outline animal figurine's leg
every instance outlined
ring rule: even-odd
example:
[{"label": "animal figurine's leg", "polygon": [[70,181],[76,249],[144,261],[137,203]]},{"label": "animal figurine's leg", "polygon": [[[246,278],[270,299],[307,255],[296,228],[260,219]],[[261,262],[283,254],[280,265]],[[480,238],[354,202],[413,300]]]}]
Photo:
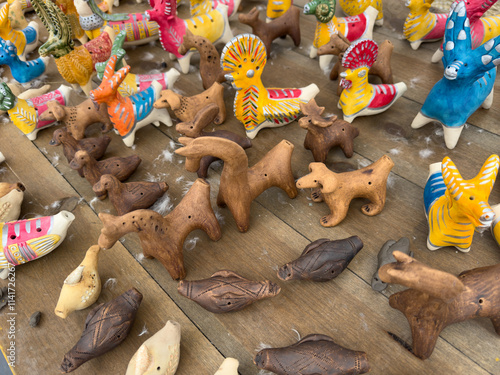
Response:
[{"label": "animal figurine's leg", "polygon": [[444,55],[443,51],[439,48],[438,49],[433,55],[431,59],[432,64],[433,63],[437,63],[442,60],[442,59]]},{"label": "animal figurine's leg", "polygon": [[322,226],[327,227],[331,227],[335,226],[341,222],[345,217],[347,213],[348,207],[348,205],[340,205],[337,207],[335,207],[335,212],[321,218],[320,222]]},{"label": "animal figurine's leg", "polygon": [[[335,80],[338,78],[340,66],[340,60],[336,62],[331,71],[329,76],[330,80]],[[340,85],[340,82],[339,83]]]},{"label": "animal figurine's leg", "polygon": [[494,86],[482,104],[482,108],[485,109],[490,109],[493,101],[494,90]]},{"label": "animal figurine's leg", "polygon": [[443,125],[444,137],[445,143],[448,149],[454,149],[460,137],[462,131],[464,127],[464,125],[463,125],[459,127],[447,127]]},{"label": "animal figurine's leg", "polygon": [[333,55],[323,55],[319,56],[319,62],[320,68],[324,70],[328,68],[331,61],[332,61],[333,57]]},{"label": "animal figurine's leg", "polygon": [[417,50],[420,46],[422,42],[422,40],[416,40],[418,41],[410,42],[410,45],[413,50]]},{"label": "animal figurine's leg", "polygon": [[313,46],[311,46],[309,57],[311,58],[315,58],[317,55],[317,48]]},{"label": "animal figurine's leg", "polygon": [[381,194],[374,194],[370,199],[371,203],[362,206],[361,210],[365,215],[370,216],[374,216],[380,213],[383,209],[385,204],[385,200],[379,195]]},{"label": "animal figurine's leg", "polygon": [[183,74],[187,74],[189,72],[190,62],[191,57],[193,52],[192,51],[188,51],[184,56],[178,59],[179,65],[180,65],[181,71]]},{"label": "animal figurine's leg", "polygon": [[311,193],[311,197],[312,201],[316,203],[320,203],[324,201],[323,195],[320,188],[316,188],[318,189],[314,189]]},{"label": "animal figurine's leg", "polygon": [[249,227],[250,221],[250,206],[251,200],[249,203],[238,201],[234,199],[226,204],[231,212],[235,220],[238,230],[243,233],[247,231]]},{"label": "animal figurine's leg", "polygon": [[435,120],[423,115],[422,112],[419,112],[412,122],[411,126],[413,129],[417,129],[422,127],[427,124]]},{"label": "animal figurine's leg", "polygon": [[180,72],[177,70],[173,68],[172,68],[166,73],[167,75],[167,89],[171,89],[173,88],[176,81],[177,81],[180,76]]}]

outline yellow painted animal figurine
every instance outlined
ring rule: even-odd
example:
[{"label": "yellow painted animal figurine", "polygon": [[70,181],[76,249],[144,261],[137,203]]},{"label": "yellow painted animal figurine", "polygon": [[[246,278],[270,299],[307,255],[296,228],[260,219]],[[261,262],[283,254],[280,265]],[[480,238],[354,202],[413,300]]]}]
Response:
[{"label": "yellow painted animal figurine", "polygon": [[28,0],[7,0],[7,2],[10,6],[8,17],[11,23],[11,26],[15,29],[23,29],[28,26],[28,22],[24,15],[27,10],[30,9],[32,10],[31,2]]},{"label": "yellow painted animal figurine", "polygon": [[287,124],[297,119],[300,114],[300,103],[306,103],[317,95],[319,88],[314,84],[301,88],[282,89],[278,88],[265,88],[261,80],[261,76],[267,61],[267,54],[263,43],[257,36],[250,34],[243,34],[235,37],[225,45],[221,55],[221,66],[226,73],[226,78],[237,89],[234,104],[234,111],[236,118],[244,124],[247,137],[253,139],[261,129],[279,127]]},{"label": "yellow painted animal figurine", "polygon": [[0,38],[6,41],[12,42],[15,46],[17,50],[17,54],[22,61],[26,61],[26,54],[35,50],[38,45],[39,35],[39,26],[35,21],[31,21],[26,28],[19,31],[13,28],[8,17],[9,14],[10,4],[6,3],[0,10]]},{"label": "yellow painted animal figurine", "polygon": [[379,26],[383,26],[383,13],[382,0],[339,0],[340,5],[345,14],[349,16],[356,16],[363,13],[366,9],[370,6],[374,7],[378,12],[376,20],[375,25]]},{"label": "yellow painted animal figurine", "polygon": [[446,13],[433,13],[428,9],[431,7],[434,0],[408,0],[405,5],[410,9],[410,12],[406,18],[403,28],[404,37],[410,42],[412,49],[417,50],[422,42],[432,42],[444,38],[445,26],[448,14]]}]

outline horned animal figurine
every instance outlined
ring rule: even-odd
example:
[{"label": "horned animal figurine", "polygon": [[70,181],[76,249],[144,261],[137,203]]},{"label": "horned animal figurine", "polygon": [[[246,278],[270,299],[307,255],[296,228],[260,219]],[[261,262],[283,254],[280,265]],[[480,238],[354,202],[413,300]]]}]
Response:
[{"label": "horned animal figurine", "polygon": [[29,61],[21,60],[17,53],[16,46],[10,41],[6,41],[0,38],[0,65],[7,65],[10,69],[12,77],[19,83],[27,83],[41,76],[45,71],[48,65],[49,59],[48,57],[40,57]]},{"label": "horned animal figurine", "polygon": [[341,148],[345,156],[349,158],[353,156],[354,148],[353,141],[359,134],[359,130],[346,121],[339,119],[334,115],[328,118],[320,117],[326,107],[319,107],[313,98],[307,104],[301,103],[300,106],[302,112],[305,116],[299,119],[299,125],[308,131],[304,141],[304,148],[311,151],[316,162],[325,163],[330,149],[337,146]]},{"label": "horned animal figurine", "polygon": [[488,200],[498,172],[500,160],[498,155],[493,154],[485,162],[476,176],[469,180],[464,180],[457,168],[449,157],[445,157],[442,163],[434,163],[429,166],[429,176],[424,189],[424,198],[425,212],[428,219],[429,231],[427,246],[429,250],[436,250],[442,247],[453,246],[459,251],[469,252],[475,230],[483,230],[490,227],[495,217],[495,213],[489,205]]},{"label": "horned animal figurine", "polygon": [[448,15],[447,13],[433,13],[428,9],[431,7],[434,0],[409,0],[404,4],[409,8],[410,12],[404,21],[403,32],[405,37],[410,43],[412,49],[417,50],[420,46],[422,42],[431,42],[436,41],[444,37],[445,30],[445,26]]},{"label": "horned animal figurine", "polygon": [[238,372],[239,362],[237,359],[228,357],[223,362],[219,368],[214,375],[236,375],[240,374]]},{"label": "horned animal figurine", "polygon": [[387,283],[396,283],[411,288],[394,294],[389,299],[390,306],[401,311],[406,317],[410,326],[413,340],[412,351],[415,356],[422,359],[427,359],[432,353],[438,338],[443,329],[452,324],[461,322],[478,317],[490,318],[496,333],[500,336],[500,293],[498,288],[492,287],[500,276],[500,264],[468,270],[463,272],[457,277],[451,274],[434,269],[399,251],[392,253],[398,262],[384,265],[379,271],[380,279]]},{"label": "horned animal figurine", "polygon": [[312,192],[311,197],[314,202],[324,202],[329,206],[331,213],[320,220],[321,225],[325,227],[332,227],[337,225],[346,217],[350,203],[355,198],[367,198],[371,202],[362,206],[361,211],[368,216],[374,216],[380,213],[384,207],[386,195],[386,187],[388,176],[394,164],[389,156],[383,155],[380,159],[366,167],[355,171],[340,173],[331,172],[323,163],[310,163],[309,168],[311,173],[301,178],[297,182],[297,188],[311,188],[316,189]]},{"label": "horned animal figurine", "polygon": [[262,281],[254,281],[247,279],[232,271],[226,270],[215,272],[210,278],[194,281],[179,281],[178,292],[185,297],[194,301],[207,310],[213,313],[224,313],[242,310],[255,301],[276,296],[281,290],[280,286],[268,280]]},{"label": "horned animal figurine", "polygon": [[[21,206],[24,198],[24,194],[25,188],[20,182],[11,184],[10,183],[2,182],[0,185],[0,223],[10,222],[18,219],[21,211]],[[4,160],[2,155],[0,152],[0,163]]]},{"label": "horned animal figurine", "polygon": [[377,26],[383,26],[383,0],[360,0],[362,1],[354,0],[339,0],[339,3],[344,13],[350,16],[356,16],[361,14],[370,6],[376,9],[378,13],[375,24]]},{"label": "horned animal figurine", "polygon": [[410,249],[409,238],[403,237],[397,241],[391,240],[386,241],[377,255],[378,263],[377,268],[372,278],[371,286],[373,290],[380,292],[386,289],[387,283],[383,282],[380,278],[379,273],[379,269],[386,264],[396,262],[396,260],[393,255],[393,252],[397,250],[406,254],[413,258],[413,253]]},{"label": "horned animal figurine", "polygon": [[174,151],[179,155],[186,157],[185,169],[191,172],[196,172],[200,166],[201,159],[207,155],[211,155],[223,160],[224,164],[220,179],[219,192],[217,198],[217,205],[222,207],[227,205],[233,216],[240,232],[246,232],[250,224],[250,208],[252,201],[264,191],[273,186],[283,189],[292,200],[297,194],[291,167],[291,156],[294,146],[289,141],[283,140],[271,150],[256,164],[252,168],[248,168],[248,159],[244,149],[231,140],[214,137],[201,137],[196,139],[180,137],[179,142],[186,146]]},{"label": "horned animal figurine", "polygon": [[98,214],[103,226],[98,242],[102,248],[109,249],[123,236],[128,233],[134,232],[138,233],[145,258],[155,258],[162,263],[174,280],[184,279],[186,275],[183,259],[183,244],[188,234],[195,229],[203,229],[213,241],[219,240],[221,236],[220,227],[210,204],[210,186],[205,180],[197,179],[191,188],[174,210],[164,217],[152,210],[137,210],[122,216],[115,216],[103,213]]}]

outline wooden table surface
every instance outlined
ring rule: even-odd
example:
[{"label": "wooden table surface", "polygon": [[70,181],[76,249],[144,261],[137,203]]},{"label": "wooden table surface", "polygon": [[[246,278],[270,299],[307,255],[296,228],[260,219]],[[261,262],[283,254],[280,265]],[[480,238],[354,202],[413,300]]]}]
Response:
[{"label": "wooden table surface", "polygon": [[[489,231],[476,235],[470,253],[459,253],[452,247],[433,252],[426,249],[427,228],[422,195],[430,164],[450,156],[466,179],[474,176],[488,156],[499,151],[500,89],[496,89],[492,108],[472,114],[455,150],[445,149],[441,125],[430,124],[419,130],[410,129],[410,125],[434,83],[442,77],[442,64],[431,64],[430,59],[439,43],[426,43],[414,52],[402,36],[402,25],[407,12],[402,1],[389,0],[384,3],[384,26],[375,28],[374,38],[378,43],[390,38],[395,47],[392,62],[395,82],[404,81],[409,89],[388,111],[376,116],[357,118],[353,123],[361,132],[354,142],[355,155],[347,160],[340,150],[330,151],[326,165],[337,171],[362,168],[388,153],[396,164],[389,177],[386,207],[380,215],[371,218],[360,213],[364,199],[355,200],[350,207],[347,218],[334,228],[323,228],[318,220],[329,211],[325,204],[312,203],[308,191],[300,190],[297,198],[290,200],[283,191],[273,188],[265,192],[252,204],[250,230],[246,233],[239,233],[229,211],[215,206],[221,167],[220,163],[209,171],[212,204],[219,217],[223,236],[218,242],[212,242],[203,231],[195,231],[186,239],[184,255],[188,280],[203,279],[221,269],[231,269],[250,279],[279,281],[282,291],[274,298],[260,301],[241,311],[222,315],[212,314],[177,293],[177,284],[157,260],[141,259],[141,248],[136,234],[127,235],[111,249],[101,252],[99,271],[102,281],[117,280],[103,289],[97,303],[107,302],[132,287],[139,289],[144,298],[129,337],[116,349],[81,366],[75,374],[123,374],[131,357],[141,344],[172,318],[182,325],[181,358],[177,374],[213,374],[226,356],[239,359],[241,375],[260,373],[251,360],[260,348],[287,346],[310,333],[328,334],[340,345],[367,353],[374,374],[500,374],[499,339],[488,319],[478,319],[450,326],[442,333],[431,357],[424,361],[415,357],[386,332],[392,332],[411,345],[411,333],[404,315],[388,305],[388,297],[403,287],[390,285],[383,293],[374,292],[370,286],[379,250],[386,240],[407,236],[417,259],[436,268],[456,274],[468,269],[500,263],[500,251]],[[83,259],[86,250],[97,242],[101,227],[98,212],[115,212],[109,201],[97,201],[90,185],[68,166],[60,147],[48,146],[54,129],[42,130],[32,143],[7,118],[0,126],[0,150],[8,160],[0,166],[0,181],[21,182],[27,187],[21,218],[54,213],[60,200],[67,197],[81,198],[74,212],[76,217],[63,244],[43,258],[16,268],[16,374],[56,374],[63,357],[79,338],[89,309],[75,312],[63,321],[53,313],[64,279]],[[171,153],[180,146],[175,128],[147,126],[138,132],[135,147],[127,148],[115,133],[106,157],[138,154],[143,162],[129,181],[162,180],[170,185],[164,207],[178,204],[197,175],[184,170],[184,158]],[[302,87],[314,82],[321,88],[316,100],[330,114],[342,115],[337,105],[336,85],[309,55],[315,24],[314,17],[301,15],[302,44],[296,49],[289,38],[276,41],[263,75],[264,85],[272,87]],[[296,258],[308,243],[320,238],[340,239],[358,234],[365,246],[340,276],[326,284],[303,281],[281,282],[276,275],[278,267]],[[261,131],[247,152],[251,166],[283,138],[295,144],[292,160],[293,173],[296,179],[306,174],[313,155],[302,147],[306,132],[296,122],[281,128]],[[155,69],[178,67],[157,42],[128,50],[128,61],[134,73],[147,73]],[[193,96],[202,90],[198,69],[198,58],[194,56],[190,74],[181,76],[175,86],[177,92]],[[227,129],[244,136],[243,126],[233,117],[232,106],[235,90],[226,85],[225,96],[228,119],[217,129]],[[0,344],[5,352],[9,345],[6,309],[0,312]],[[52,62],[44,80],[55,88],[63,81]],[[43,313],[39,327],[31,328],[27,320],[35,310]],[[123,11],[147,9],[147,5],[128,2],[119,7]],[[234,34],[250,31],[249,27],[232,20],[231,25]],[[490,201],[491,205],[500,201],[500,188],[494,187]],[[73,92],[70,103],[77,104],[83,100],[83,95]],[[244,12],[256,5],[265,10],[265,3],[244,3]],[[92,125],[87,136],[99,135],[99,125]],[[179,14],[186,16],[189,7],[182,5]]]}]

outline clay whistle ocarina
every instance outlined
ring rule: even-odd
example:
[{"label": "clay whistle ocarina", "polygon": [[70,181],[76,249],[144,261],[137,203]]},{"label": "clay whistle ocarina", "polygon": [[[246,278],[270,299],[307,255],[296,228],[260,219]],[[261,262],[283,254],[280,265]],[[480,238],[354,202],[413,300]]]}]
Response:
[{"label": "clay whistle ocarina", "polygon": [[20,183],[8,184],[10,183],[0,183],[0,223],[5,222],[16,221],[19,217],[24,196],[25,187]]}]

